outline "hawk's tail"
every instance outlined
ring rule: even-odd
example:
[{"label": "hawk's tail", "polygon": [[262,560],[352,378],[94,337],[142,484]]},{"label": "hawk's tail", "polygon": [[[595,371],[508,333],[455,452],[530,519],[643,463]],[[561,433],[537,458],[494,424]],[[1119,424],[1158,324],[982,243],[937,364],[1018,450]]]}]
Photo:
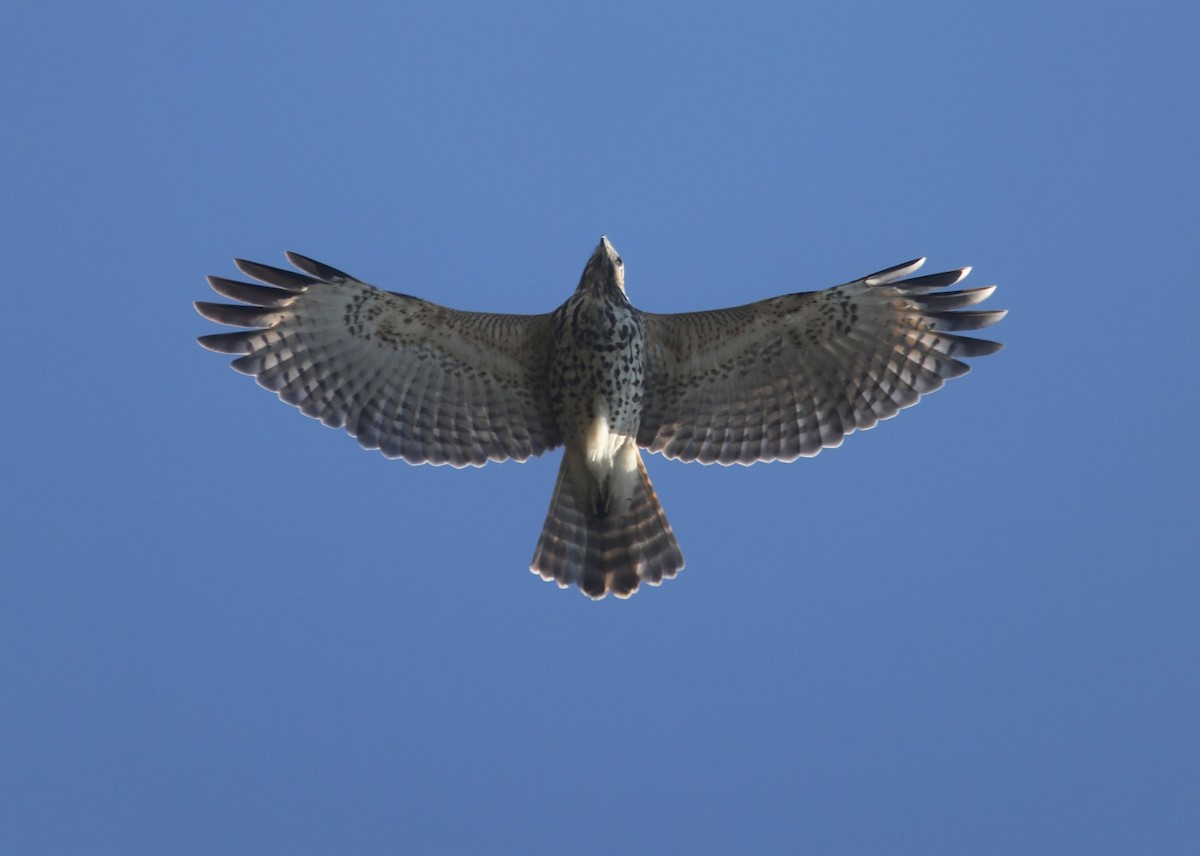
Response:
[{"label": "hawk's tail", "polygon": [[546,520],[530,569],[563,587],[573,583],[591,598],[600,599],[610,592],[623,598],[633,594],[641,581],[656,584],[675,575],[683,566],[683,557],[638,452],[636,471],[613,471],[611,484],[604,491],[590,474],[581,453],[565,451]]}]

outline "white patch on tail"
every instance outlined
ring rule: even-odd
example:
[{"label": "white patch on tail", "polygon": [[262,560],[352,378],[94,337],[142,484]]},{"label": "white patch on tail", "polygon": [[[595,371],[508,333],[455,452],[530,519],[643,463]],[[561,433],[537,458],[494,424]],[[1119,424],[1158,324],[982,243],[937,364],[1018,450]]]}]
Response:
[{"label": "white patch on tail", "polygon": [[[609,420],[609,407],[604,397],[598,396],[593,405],[593,418],[587,428],[584,438],[584,457],[589,471],[597,483],[603,485],[607,483],[615,470],[622,472],[635,472],[637,466],[636,455],[637,449],[631,437],[611,430]],[[629,446],[633,448],[634,458],[630,460],[623,460]]]},{"label": "white patch on tail", "polygon": [[593,418],[586,431],[584,441],[584,452],[587,465],[598,482],[602,482],[611,470],[614,450],[611,445],[612,441],[608,418],[609,412],[607,401],[602,397],[597,397],[593,407]]}]

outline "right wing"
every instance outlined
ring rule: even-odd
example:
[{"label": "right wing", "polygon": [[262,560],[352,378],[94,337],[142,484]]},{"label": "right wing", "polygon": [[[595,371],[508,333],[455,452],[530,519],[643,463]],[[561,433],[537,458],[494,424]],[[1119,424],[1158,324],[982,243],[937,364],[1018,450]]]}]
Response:
[{"label": "right wing", "polygon": [[993,293],[995,286],[931,294],[964,279],[970,268],[908,279],[924,262],[921,258],[824,291],[785,295],[730,309],[680,314],[645,314],[646,366],[642,419],[637,440],[640,446],[674,459],[725,464],[794,459],[840,445],[845,435],[889,418],[969,369],[962,360],[999,351],[1000,343],[954,334],[989,326],[1004,317],[1005,311],[957,311],[981,302]]}]

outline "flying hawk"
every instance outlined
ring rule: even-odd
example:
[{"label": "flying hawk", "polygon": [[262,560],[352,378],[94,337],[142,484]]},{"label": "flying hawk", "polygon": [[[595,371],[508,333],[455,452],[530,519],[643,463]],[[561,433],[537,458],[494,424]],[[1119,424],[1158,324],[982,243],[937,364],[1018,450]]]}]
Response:
[{"label": "flying hawk", "polygon": [[684,560],[643,464],[640,449],[680,460],[724,464],[795,460],[841,444],[846,434],[873,427],[969,369],[962,360],[997,352],[1001,344],[955,333],[987,327],[1007,313],[969,309],[992,295],[995,286],[942,292],[967,276],[969,268],[911,278],[925,260],[917,259],[826,290],[785,295],[733,308],[682,314],[653,314],[637,310],[626,297],[624,264],[611,243],[602,237],[573,295],[557,310],[543,315],[503,315],[450,309],[412,296],[381,290],[296,253],[286,255],[300,273],[236,259],[238,269],[266,286],[211,276],[213,290],[244,305],[196,302],[197,311],[210,320],[247,330],[202,336],[198,341],[209,350],[238,356],[231,364],[288,403],[393,459],[460,467],[510,459],[522,461],[561,445],[565,449],[545,524],[530,569],[563,588],[574,583],[591,598],[630,596],[643,580],[655,585],[681,570]]}]

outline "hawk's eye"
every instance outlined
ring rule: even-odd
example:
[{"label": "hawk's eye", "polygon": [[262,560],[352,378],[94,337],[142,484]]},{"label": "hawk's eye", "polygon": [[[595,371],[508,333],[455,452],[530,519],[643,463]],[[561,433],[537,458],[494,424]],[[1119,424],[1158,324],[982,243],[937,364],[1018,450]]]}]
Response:
[{"label": "hawk's eye", "polygon": [[622,259],[619,255],[615,260],[616,265],[623,268],[623,261]]}]

